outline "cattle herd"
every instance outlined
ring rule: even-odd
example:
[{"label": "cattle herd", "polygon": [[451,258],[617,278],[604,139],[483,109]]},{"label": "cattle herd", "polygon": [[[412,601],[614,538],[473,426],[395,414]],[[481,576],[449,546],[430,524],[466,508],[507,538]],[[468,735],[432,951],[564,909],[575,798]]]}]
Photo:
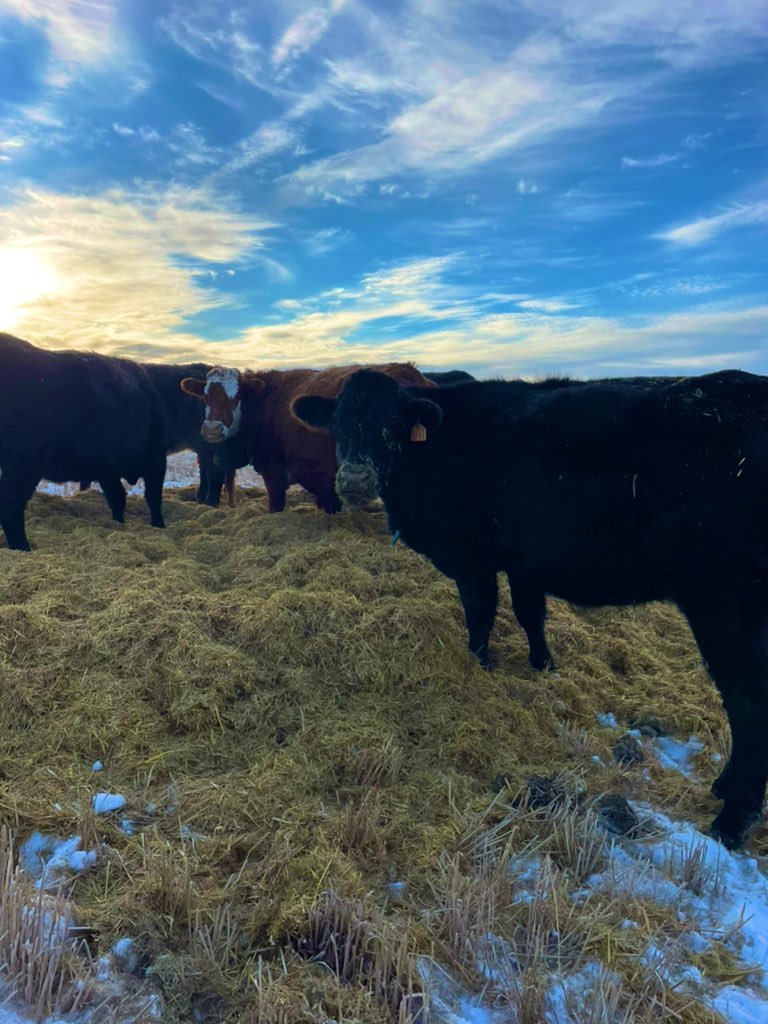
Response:
[{"label": "cattle herd", "polygon": [[673,601],[684,613],[723,701],[732,732],[732,755],[712,789],[724,803],[711,828],[727,846],[738,846],[763,808],[768,762],[768,378],[732,370],[691,377],[644,377],[595,380],[477,381],[462,371],[423,375],[411,364],[255,373],[205,364],[159,365],[78,352],[52,352],[0,333],[0,522],[9,548],[27,550],[24,509],[40,480],[99,482],[114,519],[123,522],[126,500],[122,480],[143,479],[152,526],[163,527],[162,498],[166,453],[186,448],[196,451],[201,469],[197,500],[215,506],[236,468],[250,463],[265,479],[271,512],[283,511],[287,487],[300,483],[328,514],[382,498],[392,532],[456,582],[466,618],[470,649],[486,668],[497,603],[497,573],[506,573],[515,614],[528,638],[531,664],[538,669],[554,667],[544,630],[548,593],[585,606]]}]

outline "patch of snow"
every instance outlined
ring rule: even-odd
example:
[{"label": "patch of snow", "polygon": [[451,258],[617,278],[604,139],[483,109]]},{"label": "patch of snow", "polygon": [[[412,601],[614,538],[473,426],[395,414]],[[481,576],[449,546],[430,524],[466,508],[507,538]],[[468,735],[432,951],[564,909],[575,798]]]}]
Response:
[{"label": "patch of snow", "polygon": [[730,985],[722,988],[712,1000],[712,1006],[731,1024],[764,1024],[768,1016],[765,991],[757,991],[753,989],[734,985]]},{"label": "patch of snow", "polygon": [[130,972],[135,971],[139,960],[139,956],[133,939],[128,936],[117,941],[112,947],[111,952],[116,959],[121,962],[125,969]]},{"label": "patch of snow", "polygon": [[595,716],[600,725],[605,728],[618,729],[619,725],[613,712],[603,713],[597,712]]},{"label": "patch of snow", "polygon": [[657,758],[662,767],[674,769],[688,777],[693,777],[693,771],[691,763],[692,758],[703,751],[705,745],[695,736],[690,736],[688,741],[684,742],[670,737],[656,737],[653,743],[653,747]]},{"label": "patch of snow", "polygon": [[548,987],[545,998],[547,1006],[544,1012],[544,1018],[547,1024],[575,1024],[591,1016],[594,1008],[594,994],[598,986],[612,980],[617,985],[621,984],[619,976],[605,968],[601,963],[590,961],[569,975],[557,973]]},{"label": "patch of snow", "polygon": [[125,805],[126,801],[124,796],[118,794],[98,793],[92,797],[93,809],[95,814],[99,814],[108,813],[122,809]]},{"label": "patch of snow", "polygon": [[81,836],[76,836],[65,839],[33,832],[29,839],[20,846],[21,863],[26,873],[35,879],[35,888],[47,888],[60,882],[70,874],[83,872],[96,862],[97,854],[95,850],[80,850]]},{"label": "patch of snow", "polygon": [[418,959],[418,969],[429,993],[430,1019],[441,1024],[502,1024],[510,1018],[498,1010],[481,1005],[479,999],[471,995],[434,961],[425,956]]}]

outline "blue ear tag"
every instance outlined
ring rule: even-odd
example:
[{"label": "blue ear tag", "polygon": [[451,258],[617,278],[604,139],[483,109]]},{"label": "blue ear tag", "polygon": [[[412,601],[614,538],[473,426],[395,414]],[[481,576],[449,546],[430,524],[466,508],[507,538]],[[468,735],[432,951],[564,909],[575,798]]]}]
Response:
[{"label": "blue ear tag", "polygon": [[396,546],[400,538],[401,534],[401,530],[397,530],[392,534],[391,545],[392,547]]}]

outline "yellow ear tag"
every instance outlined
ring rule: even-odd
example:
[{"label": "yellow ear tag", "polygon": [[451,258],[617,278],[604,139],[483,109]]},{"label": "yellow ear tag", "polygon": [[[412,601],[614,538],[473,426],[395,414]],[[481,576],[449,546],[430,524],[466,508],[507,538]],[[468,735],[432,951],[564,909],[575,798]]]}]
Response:
[{"label": "yellow ear tag", "polygon": [[427,431],[425,426],[418,422],[412,427],[410,435],[410,442],[424,442],[427,438]]}]

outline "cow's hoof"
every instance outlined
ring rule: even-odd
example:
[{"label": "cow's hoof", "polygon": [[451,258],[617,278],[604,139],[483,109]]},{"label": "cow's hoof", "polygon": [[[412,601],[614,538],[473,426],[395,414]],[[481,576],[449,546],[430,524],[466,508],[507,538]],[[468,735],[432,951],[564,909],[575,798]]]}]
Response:
[{"label": "cow's hoof", "polygon": [[736,850],[743,846],[747,835],[753,825],[759,821],[761,816],[758,812],[745,817],[738,818],[724,809],[715,819],[710,827],[709,834],[716,839],[728,850]]},{"label": "cow's hoof", "polygon": [[710,791],[715,798],[720,800],[725,799],[729,786],[729,781],[727,776],[720,775],[712,784]]},{"label": "cow's hoof", "polygon": [[557,666],[550,654],[544,657],[535,657],[531,655],[528,660],[535,671],[543,671],[548,670],[556,673]]}]

